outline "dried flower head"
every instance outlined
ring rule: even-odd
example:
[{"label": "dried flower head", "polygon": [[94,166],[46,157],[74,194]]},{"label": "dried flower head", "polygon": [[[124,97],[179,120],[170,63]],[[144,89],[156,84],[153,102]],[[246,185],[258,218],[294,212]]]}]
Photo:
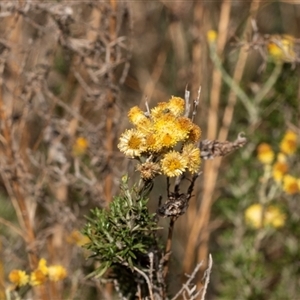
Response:
[{"label": "dried flower head", "polygon": [[152,162],[146,162],[142,164],[139,164],[137,167],[137,171],[139,171],[141,175],[141,178],[146,181],[150,180],[154,178],[161,173],[159,164]]}]

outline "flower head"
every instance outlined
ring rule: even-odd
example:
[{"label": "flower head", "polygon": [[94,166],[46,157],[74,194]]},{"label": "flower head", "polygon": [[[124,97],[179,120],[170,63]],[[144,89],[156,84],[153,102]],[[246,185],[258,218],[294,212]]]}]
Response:
[{"label": "flower head", "polygon": [[199,126],[195,124],[192,124],[190,129],[189,132],[189,136],[188,141],[192,143],[196,143],[200,140],[201,134],[201,130]]},{"label": "flower head", "polygon": [[43,273],[40,269],[37,269],[31,273],[30,276],[30,285],[35,286],[44,284],[47,280],[47,275]]},{"label": "flower head", "polygon": [[182,116],[183,112],[184,114],[185,106],[185,102],[182,98],[178,97],[175,97],[173,95],[169,101],[167,106],[170,111],[175,117]]},{"label": "flower head", "polygon": [[185,170],[187,166],[187,159],[182,156],[179,152],[175,151],[171,151],[167,153],[166,153],[161,161],[161,168],[163,173],[169,177],[173,177],[181,175]]},{"label": "flower head", "polygon": [[56,281],[62,280],[67,277],[67,272],[65,268],[63,266],[59,265],[52,265],[50,266],[49,267],[49,274],[48,274],[50,282],[51,281]]},{"label": "flower head", "polygon": [[15,286],[20,287],[26,285],[29,281],[29,277],[26,273],[25,271],[21,270],[17,270],[15,269],[10,272],[8,276],[10,282],[12,282]]},{"label": "flower head", "polygon": [[284,192],[290,195],[292,195],[300,192],[300,191],[297,178],[294,177],[290,175],[285,175],[283,178],[283,188]]},{"label": "flower head", "polygon": [[282,152],[288,155],[295,153],[297,146],[297,134],[292,131],[288,130],[284,136],[280,144],[280,148]]},{"label": "flower head", "polygon": [[201,161],[200,154],[200,150],[199,148],[194,146],[195,145],[190,143],[185,145],[184,146],[182,152],[182,157],[186,158],[187,162],[187,168],[191,173],[195,173],[198,172],[200,165]]},{"label": "flower head", "polygon": [[118,147],[120,150],[122,152],[127,156],[134,158],[135,157],[139,157],[143,151],[144,152],[146,150],[145,141],[145,137],[142,133],[137,130],[133,129],[129,129],[131,130],[127,130],[121,135]]},{"label": "flower head", "polygon": [[82,137],[78,137],[75,142],[72,148],[72,152],[74,156],[79,156],[84,155],[89,145],[88,140],[86,138]]},{"label": "flower head", "polygon": [[159,164],[152,162],[146,162],[142,164],[139,164],[137,167],[137,172],[138,170],[141,174],[141,178],[146,181],[150,180],[154,178],[158,175],[160,174],[160,168]]},{"label": "flower head", "polygon": [[280,228],[280,227],[284,226],[285,222],[286,216],[279,208],[273,205],[267,206],[264,211],[262,205],[258,203],[257,203],[248,207],[245,212],[245,219],[247,223],[248,224],[256,229],[264,227],[269,226],[276,228]]},{"label": "flower head", "polygon": [[131,123],[135,125],[137,125],[147,120],[149,120],[148,119],[145,114],[139,107],[135,106],[131,108],[128,114],[128,117]]},{"label": "flower head", "polygon": [[259,145],[257,149],[257,157],[260,162],[264,164],[270,164],[273,162],[275,154],[274,153],[270,145],[266,143],[263,143]]},{"label": "flower head", "polygon": [[277,161],[273,166],[272,169],[272,173],[273,177],[276,182],[281,182],[282,178],[283,178],[284,174],[286,174],[288,170],[288,166],[286,162]]},{"label": "flower head", "polygon": [[218,35],[216,31],[212,30],[209,30],[207,33],[207,41],[210,43],[214,43],[216,40]]},{"label": "flower head", "polygon": [[295,61],[296,57],[296,54],[294,50],[294,46],[295,42],[293,37],[288,35],[282,36],[275,35],[271,37],[267,47],[270,55],[273,59],[281,61],[291,62]]}]

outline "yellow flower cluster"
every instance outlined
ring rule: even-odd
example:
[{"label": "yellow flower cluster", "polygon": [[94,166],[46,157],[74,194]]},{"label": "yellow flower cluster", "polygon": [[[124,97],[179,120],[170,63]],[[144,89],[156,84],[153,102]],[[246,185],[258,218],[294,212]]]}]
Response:
[{"label": "yellow flower cluster", "polygon": [[256,229],[264,227],[270,227],[279,228],[284,226],[286,218],[286,216],[277,206],[271,205],[267,206],[264,210],[262,205],[258,203],[257,203],[248,207],[245,212],[245,219],[247,224]]},{"label": "yellow flower cluster", "polygon": [[13,283],[14,287],[19,287],[24,286],[28,284],[32,286],[42,285],[48,280],[57,282],[55,281],[63,280],[67,275],[67,271],[63,266],[59,265],[55,265],[47,266],[47,261],[43,258],[39,261],[37,269],[33,270],[29,276],[26,272],[22,270],[13,270],[10,272],[8,277],[10,282]]},{"label": "yellow flower cluster", "polygon": [[284,192],[291,195],[298,193],[300,193],[300,178],[297,178],[288,174],[289,168],[288,161],[290,156],[291,156],[296,152],[297,148],[297,134],[290,130],[288,130],[285,134],[283,138],[280,143],[280,151],[277,155],[275,162],[274,163],[275,154],[271,146],[265,143],[260,144],[257,149],[257,157],[260,162],[265,165],[272,165],[272,175],[274,180],[281,185]]},{"label": "yellow flower cluster", "polygon": [[200,164],[200,150],[195,144],[200,140],[201,132],[200,128],[188,118],[184,116],[185,106],[185,102],[182,98],[176,97],[171,97],[168,102],[162,102],[148,112],[144,112],[137,106],[131,108],[128,114],[129,121],[134,125],[133,129],[126,130],[121,136],[119,142],[118,147],[126,156],[137,159],[141,162],[137,169],[144,180],[150,180],[161,173],[169,177],[179,176],[187,170],[194,174],[198,171]]}]

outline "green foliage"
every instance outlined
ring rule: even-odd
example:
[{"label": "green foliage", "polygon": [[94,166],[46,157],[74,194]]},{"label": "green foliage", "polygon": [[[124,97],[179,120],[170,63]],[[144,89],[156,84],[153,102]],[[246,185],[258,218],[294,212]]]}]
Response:
[{"label": "green foliage", "polygon": [[[90,243],[85,246],[93,252],[92,256],[100,261],[100,265],[90,276],[101,277],[110,268],[109,276],[118,276],[118,282],[128,283],[128,276],[136,271],[136,269],[143,270],[149,268],[149,259],[148,254],[151,252],[159,252],[158,240],[156,233],[159,228],[154,214],[150,214],[147,207],[148,199],[140,196],[134,189],[130,190],[127,185],[127,179],[124,179],[121,188],[121,194],[111,202],[108,209],[102,209],[96,208],[91,211],[92,215],[87,218],[88,222],[85,227],[84,232],[90,239]],[[120,288],[125,290],[127,295],[130,288],[124,284]],[[130,285],[133,286],[131,281]]]}]

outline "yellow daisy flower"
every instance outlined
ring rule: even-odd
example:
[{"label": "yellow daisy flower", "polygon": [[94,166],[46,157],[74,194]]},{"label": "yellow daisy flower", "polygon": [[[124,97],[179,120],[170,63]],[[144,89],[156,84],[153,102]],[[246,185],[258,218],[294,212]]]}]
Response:
[{"label": "yellow daisy flower", "polygon": [[284,136],[280,144],[280,150],[284,153],[288,155],[294,154],[297,148],[297,134],[292,131],[288,130]]},{"label": "yellow daisy flower", "polygon": [[183,99],[179,97],[175,97],[173,95],[167,104],[168,109],[170,110],[173,115],[177,117],[182,115],[184,113],[185,107],[185,103],[184,99]]},{"label": "yellow daisy flower", "polygon": [[48,277],[49,275],[49,280],[52,281],[56,282],[57,281],[62,280],[67,277],[67,272],[65,268],[63,266],[59,265],[53,265],[48,267],[49,271]]},{"label": "yellow daisy flower", "polygon": [[148,120],[144,113],[138,106],[134,106],[129,110],[128,117],[131,123],[135,125],[137,125],[146,120]]},{"label": "yellow daisy flower", "polygon": [[170,108],[169,110],[167,102],[160,102],[155,107],[151,109],[151,116],[155,122],[158,118],[159,120],[163,115],[171,113],[170,112]]},{"label": "yellow daisy flower", "polygon": [[194,145],[190,143],[185,145],[184,146],[182,152],[182,157],[186,158],[187,160],[187,168],[191,173],[195,173],[198,172],[200,165],[201,161],[200,154],[200,150],[199,148],[194,146]]},{"label": "yellow daisy flower", "polygon": [[155,122],[153,127],[155,132],[155,134],[157,137],[157,143],[161,146],[159,147],[164,147],[169,148],[174,146],[186,136],[187,138],[187,132],[186,132],[180,128],[178,121],[172,114],[169,113],[162,116]]},{"label": "yellow daisy flower", "polygon": [[139,121],[136,125],[136,129],[139,131],[144,134],[149,134],[147,133],[151,132],[153,125],[152,121],[148,118],[146,118],[139,120]]},{"label": "yellow daisy flower", "polygon": [[296,194],[296,193],[300,192],[300,191],[298,183],[297,178],[294,177],[290,175],[285,175],[283,178],[283,187],[284,192],[290,195]]},{"label": "yellow daisy flower", "polygon": [[142,152],[146,151],[145,140],[145,136],[140,132],[134,129],[129,129],[131,130],[126,130],[121,136],[119,140],[118,148],[127,156],[132,157],[130,158],[138,157],[140,156]]},{"label": "yellow daisy flower", "polygon": [[181,175],[185,170],[187,166],[187,162],[186,158],[182,157],[182,156],[179,152],[175,151],[171,151],[167,153],[166,153],[161,161],[161,169],[163,173],[169,177],[173,177]]},{"label": "yellow daisy flower", "polygon": [[29,281],[29,277],[26,273],[25,271],[21,270],[17,270],[15,269],[10,272],[8,276],[10,282],[14,284],[15,286],[20,287],[26,285]]},{"label": "yellow daisy flower", "polygon": [[151,132],[145,137],[145,146],[147,151],[150,152],[160,152],[162,148],[162,144],[161,146],[158,142],[158,137],[155,133]]},{"label": "yellow daisy flower", "polygon": [[260,162],[264,164],[270,164],[273,162],[275,154],[274,153],[270,145],[266,143],[263,143],[259,145],[257,149],[257,157]]}]

